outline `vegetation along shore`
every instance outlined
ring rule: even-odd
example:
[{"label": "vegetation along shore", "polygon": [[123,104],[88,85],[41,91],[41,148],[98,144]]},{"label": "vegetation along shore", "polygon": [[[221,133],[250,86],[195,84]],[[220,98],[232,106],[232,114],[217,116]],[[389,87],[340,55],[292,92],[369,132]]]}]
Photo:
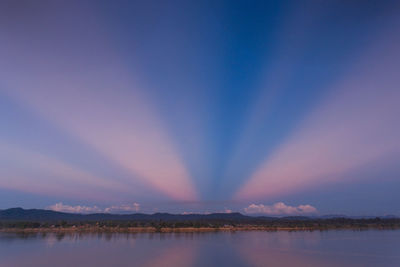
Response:
[{"label": "vegetation along shore", "polygon": [[150,232],[200,232],[223,231],[302,231],[344,229],[362,230],[367,229],[400,229],[400,218],[391,216],[354,218],[339,216],[311,217],[296,216],[284,217],[248,216],[238,213],[191,214],[184,215],[163,213],[147,214],[136,213],[123,215],[117,214],[74,214],[35,209],[29,210],[14,208],[15,209],[0,210],[0,231],[5,232],[124,232],[132,233]]}]

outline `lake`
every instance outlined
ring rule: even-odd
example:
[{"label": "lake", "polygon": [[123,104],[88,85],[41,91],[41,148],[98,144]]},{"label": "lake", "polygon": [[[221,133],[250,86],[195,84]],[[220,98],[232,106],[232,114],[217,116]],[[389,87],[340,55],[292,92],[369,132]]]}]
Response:
[{"label": "lake", "polygon": [[148,233],[126,234],[105,233],[37,234],[0,233],[0,266],[124,266],[302,266],[400,266],[400,230],[369,230],[363,231],[341,230],[330,230],[328,231],[319,231],[237,232],[185,233]]}]

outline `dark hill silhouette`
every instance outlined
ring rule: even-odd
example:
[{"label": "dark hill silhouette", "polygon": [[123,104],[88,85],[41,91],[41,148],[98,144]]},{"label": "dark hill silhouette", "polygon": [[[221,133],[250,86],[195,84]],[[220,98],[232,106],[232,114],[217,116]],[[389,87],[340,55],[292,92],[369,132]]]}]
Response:
[{"label": "dark hill silhouette", "polygon": [[[157,222],[161,221],[170,222],[182,222],[186,221],[197,222],[213,222],[217,221],[221,223],[225,222],[230,223],[240,223],[247,224],[256,223],[256,224],[268,222],[299,222],[323,221],[370,220],[377,219],[373,216],[346,217],[342,215],[332,215],[316,217],[296,216],[277,217],[257,216],[248,216],[237,212],[233,213],[190,214],[177,214],[163,213],[145,214],[141,213],[127,214],[93,213],[95,214],[81,214],[60,212],[49,210],[35,209],[11,208],[4,210],[0,210],[0,221],[19,221],[42,222],[54,222],[58,221],[81,222],[92,222],[96,221],[100,222],[109,221],[128,221],[151,222]],[[398,220],[394,215],[380,217],[380,219],[388,219]]]},{"label": "dark hill silhouette", "polygon": [[[83,214],[79,214],[60,212],[50,210],[34,209],[10,208],[12,209],[0,210],[0,220],[27,221],[58,221],[62,220],[67,221],[123,221],[127,220],[132,221],[187,221],[220,220],[243,222],[252,220],[256,217],[247,216],[237,213],[223,213],[201,214],[173,214],[165,213],[145,214],[141,213],[127,214],[113,214],[105,213]],[[271,217],[258,217],[261,219],[275,219]]]}]

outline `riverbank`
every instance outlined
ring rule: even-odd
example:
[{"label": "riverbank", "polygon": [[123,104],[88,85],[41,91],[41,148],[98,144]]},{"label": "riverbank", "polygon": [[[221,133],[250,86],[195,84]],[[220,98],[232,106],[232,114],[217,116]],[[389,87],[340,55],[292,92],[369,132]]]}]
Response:
[{"label": "riverbank", "polygon": [[103,233],[101,232],[110,233],[190,233],[199,232],[238,231],[315,231],[338,230],[367,230],[371,229],[378,230],[389,230],[400,229],[400,227],[385,227],[373,225],[372,226],[362,227],[347,226],[339,227],[275,227],[253,226],[230,227],[232,226],[213,228],[215,227],[189,227],[171,228],[167,227],[163,228],[149,227],[76,227],[57,227],[35,228],[6,228],[0,229],[0,232],[17,233],[73,233],[77,232],[82,233]]}]

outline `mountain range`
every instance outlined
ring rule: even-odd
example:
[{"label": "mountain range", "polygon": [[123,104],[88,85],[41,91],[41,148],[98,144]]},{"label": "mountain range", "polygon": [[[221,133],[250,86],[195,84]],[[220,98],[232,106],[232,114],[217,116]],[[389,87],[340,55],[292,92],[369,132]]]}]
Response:
[{"label": "mountain range", "polygon": [[[178,214],[162,213],[146,214],[142,213],[124,214],[97,213],[91,214],[84,214],[68,213],[42,209],[35,209],[9,208],[11,209],[0,210],[0,220],[5,221],[36,221],[40,222],[51,221],[128,221],[195,221],[222,220],[240,222],[249,222],[257,220],[298,220],[321,219],[347,218],[350,219],[369,219],[376,218],[376,216],[356,216],[352,217],[343,215],[328,215],[316,217],[296,216],[277,217],[255,216],[247,216],[237,212],[229,213],[194,214]],[[393,215],[389,215],[385,216],[381,216],[380,219],[392,219],[397,217]]]}]

